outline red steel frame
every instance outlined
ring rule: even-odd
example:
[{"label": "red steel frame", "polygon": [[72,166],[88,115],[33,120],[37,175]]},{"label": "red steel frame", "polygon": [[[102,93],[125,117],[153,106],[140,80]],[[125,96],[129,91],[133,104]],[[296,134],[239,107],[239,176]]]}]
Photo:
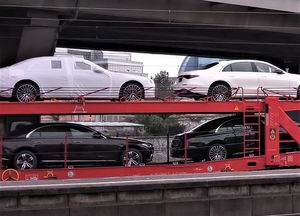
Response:
[{"label": "red steel frame", "polygon": [[0,176],[2,181],[9,180],[23,180],[56,179],[89,178],[131,176],[136,175],[142,176],[145,175],[170,174],[191,173],[200,173],[230,171],[241,171],[260,170],[270,168],[295,167],[300,167],[300,152],[279,153],[279,126],[283,127],[300,146],[300,129],[290,117],[284,112],[289,111],[300,110],[300,101],[293,101],[289,100],[281,101],[276,97],[268,97],[264,100],[252,101],[236,101],[222,102],[200,101],[151,101],[129,102],[104,102],[88,101],[78,102],[74,101],[70,102],[59,102],[57,101],[51,102],[14,103],[4,102],[0,104],[0,115],[15,114],[80,114],[84,113],[89,114],[114,114],[145,113],[239,113],[243,113],[246,107],[253,106],[258,113],[265,113],[265,155],[223,160],[224,161],[213,161],[192,163],[176,164],[164,164],[128,167],[77,168],[42,169],[32,170],[15,170],[11,169],[3,170],[0,169]]}]

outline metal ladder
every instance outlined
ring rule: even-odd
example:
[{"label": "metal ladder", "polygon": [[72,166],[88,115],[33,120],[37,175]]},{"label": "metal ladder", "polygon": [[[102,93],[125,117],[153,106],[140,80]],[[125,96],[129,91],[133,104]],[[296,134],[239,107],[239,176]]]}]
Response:
[{"label": "metal ladder", "polygon": [[245,157],[256,156],[260,156],[261,154],[261,114],[258,109],[254,106],[247,106],[246,104],[244,109],[243,116],[243,156]]}]

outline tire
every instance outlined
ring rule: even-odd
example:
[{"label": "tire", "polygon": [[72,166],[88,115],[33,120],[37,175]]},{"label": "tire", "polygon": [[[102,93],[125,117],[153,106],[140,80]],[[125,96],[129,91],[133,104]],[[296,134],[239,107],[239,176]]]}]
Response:
[{"label": "tire", "polygon": [[126,166],[124,165],[131,166],[137,166],[143,163],[143,157],[140,151],[136,149],[130,148],[128,151],[128,160],[126,165],[126,151],[123,151],[121,155],[120,162],[122,166]]},{"label": "tire", "polygon": [[208,96],[214,101],[228,101],[230,99],[231,95],[231,90],[229,86],[223,83],[217,83],[210,86],[210,87],[208,91]]},{"label": "tire", "polygon": [[140,100],[144,99],[144,87],[137,83],[131,82],[126,84],[121,87],[119,97],[120,100],[124,100],[131,101]]},{"label": "tire", "polygon": [[25,103],[28,102],[37,100],[39,95],[39,88],[34,84],[29,82],[25,82],[18,85],[14,88],[14,93],[13,95],[17,101]]},{"label": "tire", "polygon": [[211,146],[210,146],[207,152],[206,159],[210,161],[224,160],[225,159],[228,157],[228,154],[225,146],[220,144],[215,144]]},{"label": "tire", "polygon": [[19,151],[15,156],[13,160],[13,167],[16,169],[22,169],[20,170],[29,169],[34,169],[37,167],[38,163],[38,162],[37,158],[33,152],[29,151]]}]

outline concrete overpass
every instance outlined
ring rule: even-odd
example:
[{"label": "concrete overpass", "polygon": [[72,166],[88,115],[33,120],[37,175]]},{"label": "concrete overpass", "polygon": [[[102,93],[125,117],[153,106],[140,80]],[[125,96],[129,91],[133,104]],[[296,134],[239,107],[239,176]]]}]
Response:
[{"label": "concrete overpass", "polygon": [[218,56],[233,58],[253,58],[267,60],[281,66],[289,66],[293,70],[298,70],[298,64],[300,57],[300,36],[299,1],[291,0],[242,1],[238,0],[154,0],[150,1],[142,0],[119,1],[115,0],[70,0],[50,1],[36,0],[32,1],[0,0],[0,66],[5,66],[32,57],[46,55],[52,55],[56,46],[64,47],[98,49],[133,51],[176,54]]}]

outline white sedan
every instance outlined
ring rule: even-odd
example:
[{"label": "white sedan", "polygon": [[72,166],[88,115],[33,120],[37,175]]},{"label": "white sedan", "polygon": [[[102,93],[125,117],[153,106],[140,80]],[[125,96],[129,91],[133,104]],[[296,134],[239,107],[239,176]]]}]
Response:
[{"label": "white sedan", "polygon": [[229,60],[227,61],[222,61],[209,64],[198,70],[180,72],[176,81],[173,86],[173,90],[176,95],[183,97],[198,99],[205,96],[209,96],[213,101],[223,101],[228,100],[232,97],[236,97],[255,98],[264,95],[264,94],[281,96],[295,97],[299,98],[300,94],[300,75],[288,73],[269,63],[255,60]]},{"label": "white sedan", "polygon": [[5,68],[0,69],[0,97],[9,98],[22,102],[27,102],[39,99],[54,98],[64,98],[62,99],[75,98],[81,96],[86,98],[101,99],[137,100],[148,98],[154,98],[154,83],[152,80],[142,76],[123,73],[111,72],[91,62],[79,57],[69,56],[53,56],[49,57],[39,57],[26,60]]}]

